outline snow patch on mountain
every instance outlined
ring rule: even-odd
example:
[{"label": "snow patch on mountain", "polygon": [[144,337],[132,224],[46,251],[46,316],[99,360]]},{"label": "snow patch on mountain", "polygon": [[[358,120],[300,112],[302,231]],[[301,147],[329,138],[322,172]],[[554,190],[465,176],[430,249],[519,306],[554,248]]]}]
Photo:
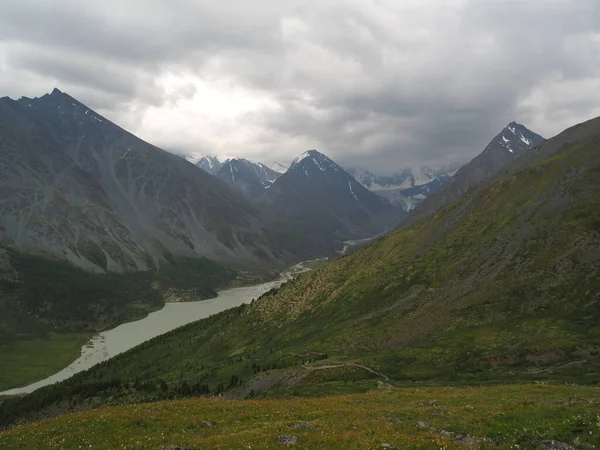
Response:
[{"label": "snow patch on mountain", "polygon": [[240,191],[248,197],[253,198],[263,192],[266,188],[270,187],[273,183],[281,174],[271,169],[264,164],[251,161],[244,158],[234,158],[224,161],[216,175],[228,184]]},{"label": "snow patch on mountain", "polygon": [[274,161],[274,162],[265,165],[268,167],[268,168],[278,173],[282,174],[286,172],[290,166],[278,161]]},{"label": "snow patch on mountain", "polygon": [[348,182],[348,185],[350,192],[356,201],[360,204],[360,202],[356,195],[355,194],[352,188],[352,185],[350,179]]},{"label": "snow patch on mountain", "polygon": [[450,165],[437,166],[439,167],[426,166],[407,168],[391,175],[377,175],[365,169],[350,169],[348,171],[357,181],[370,190],[398,205],[408,212],[415,208],[426,196],[433,192],[455,173],[457,167]]},{"label": "snow patch on mountain", "polygon": [[[230,172],[231,174],[231,178],[234,185],[235,185],[235,180],[234,169],[233,165],[229,165]],[[236,171],[237,173],[237,168]]]},{"label": "snow patch on mountain", "polygon": [[224,160],[222,160],[218,157],[213,155],[208,155],[199,159],[195,164],[202,169],[211,174],[215,175],[221,168],[223,166]]},{"label": "snow patch on mountain", "polygon": [[319,163],[317,159],[313,157],[313,160],[317,166],[322,172],[326,172],[326,168],[325,170]]},{"label": "snow patch on mountain", "polygon": [[305,151],[307,152],[304,152],[295,159],[294,160],[292,163],[290,167],[292,167],[298,164],[303,160],[309,157],[310,155],[309,151]]}]

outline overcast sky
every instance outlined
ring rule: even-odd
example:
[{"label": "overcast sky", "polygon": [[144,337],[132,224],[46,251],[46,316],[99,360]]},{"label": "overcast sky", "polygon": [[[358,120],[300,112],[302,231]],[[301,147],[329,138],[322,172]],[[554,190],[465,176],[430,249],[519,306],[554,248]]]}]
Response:
[{"label": "overcast sky", "polygon": [[200,156],[207,154],[242,156],[255,160],[288,162],[306,149],[316,148],[346,166],[361,166],[385,172],[407,166],[469,160],[512,119],[549,138],[572,124],[600,115],[600,0],[330,0],[164,0],[1,0],[0,5],[0,97],[40,96],[58,87],[130,131],[164,149]]}]

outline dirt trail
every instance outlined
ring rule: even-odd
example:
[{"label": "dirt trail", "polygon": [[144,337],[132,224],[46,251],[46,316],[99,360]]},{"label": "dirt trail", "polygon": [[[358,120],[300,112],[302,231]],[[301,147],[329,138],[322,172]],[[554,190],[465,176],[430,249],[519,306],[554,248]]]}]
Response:
[{"label": "dirt trail", "polygon": [[366,366],[361,365],[354,363],[342,362],[332,364],[317,365],[309,364],[303,364],[302,367],[309,371],[329,369],[345,367],[356,367],[365,370],[385,379],[387,382],[389,379],[389,377]]}]

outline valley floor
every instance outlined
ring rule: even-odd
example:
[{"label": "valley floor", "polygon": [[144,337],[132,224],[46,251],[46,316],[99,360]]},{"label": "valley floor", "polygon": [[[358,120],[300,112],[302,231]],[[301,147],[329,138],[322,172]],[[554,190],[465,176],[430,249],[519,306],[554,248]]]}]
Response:
[{"label": "valley floor", "polygon": [[298,448],[353,448],[357,449],[426,448],[436,449],[457,448],[572,448],[561,444],[590,449],[600,447],[600,388],[568,385],[531,384],[483,387],[451,387],[397,388],[381,382],[378,390],[362,394],[331,397],[246,400],[226,400],[218,398],[201,398],[104,408],[60,417],[17,427],[0,433],[0,448],[59,448],[64,449],[87,448],[145,448],[162,449],[169,446],[192,449],[207,448],[282,448],[286,443]]},{"label": "valley floor", "polygon": [[[186,309],[182,301],[167,302],[176,304],[184,313],[168,309],[163,311],[164,303],[158,305],[154,308],[150,308],[141,301],[132,317],[125,317],[120,321],[113,324],[115,328],[131,321],[134,326],[148,329],[149,333],[136,332],[146,340],[189,322],[196,315],[201,318],[214,314],[224,309],[236,306],[242,301],[248,302],[290,277],[322,266],[327,263],[327,257],[301,262],[288,268],[277,277],[260,275],[242,274],[222,286],[219,296],[206,299],[190,297],[185,299],[188,304],[194,304],[191,310]],[[87,343],[95,333],[59,333],[49,332],[43,335],[0,343],[0,398],[3,391],[27,385],[54,375],[82,356],[82,346]],[[148,315],[156,310],[165,313],[159,318],[160,324],[148,322]],[[112,340],[128,341],[132,338],[120,334]],[[136,344],[128,344],[120,342],[118,348],[122,351]],[[106,348],[99,348],[97,352],[107,352]],[[98,360],[90,352],[91,360]],[[236,292],[233,301],[231,292]],[[85,365],[76,370],[84,370]],[[217,299],[217,303],[210,300]],[[170,319],[169,314],[175,317]],[[138,339],[135,335],[133,341]]]},{"label": "valley floor", "polygon": [[1,363],[0,376],[0,391],[11,388],[28,384],[57,372],[79,357],[81,353],[81,348],[91,337],[92,333],[50,333],[46,336],[23,340],[11,341],[0,344],[0,359]]}]

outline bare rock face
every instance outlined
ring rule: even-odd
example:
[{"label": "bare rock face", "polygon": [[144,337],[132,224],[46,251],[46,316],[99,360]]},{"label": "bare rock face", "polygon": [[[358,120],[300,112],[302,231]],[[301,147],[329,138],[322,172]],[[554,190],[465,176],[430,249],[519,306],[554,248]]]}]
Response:
[{"label": "bare rock face", "polygon": [[217,174],[217,176],[231,186],[239,191],[247,197],[253,199],[260,195],[273,184],[273,183],[281,174],[273,170],[261,163],[256,163],[243,158],[234,158],[224,162]]},{"label": "bare rock face", "polygon": [[[285,246],[275,240],[271,225],[241,195],[219,180],[180,158],[142,141],[66,94],[56,90],[40,98],[0,99],[0,241],[6,246],[68,260],[75,265],[93,272],[155,269],[169,256],[207,257],[218,262],[235,262],[240,265],[268,265],[286,258]],[[274,249],[284,247],[275,257]]]}]

